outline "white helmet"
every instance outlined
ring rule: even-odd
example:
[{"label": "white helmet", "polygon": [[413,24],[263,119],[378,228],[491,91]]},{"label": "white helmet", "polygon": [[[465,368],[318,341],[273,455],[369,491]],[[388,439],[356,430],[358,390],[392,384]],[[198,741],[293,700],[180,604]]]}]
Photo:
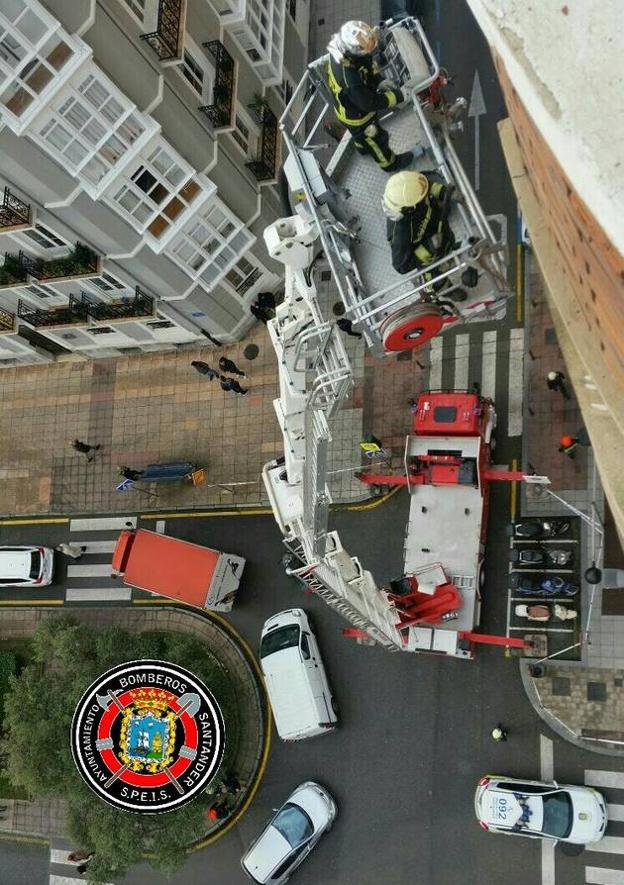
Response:
[{"label": "white helmet", "polygon": [[399,220],[403,215],[403,210],[413,208],[425,198],[429,189],[429,182],[425,175],[416,171],[403,170],[391,176],[387,181],[382,199],[382,207],[386,216],[392,220]]},{"label": "white helmet", "polygon": [[341,28],[337,36],[337,41],[343,52],[353,56],[361,56],[373,54],[378,44],[378,37],[376,29],[363,21],[353,20],[345,23]]}]

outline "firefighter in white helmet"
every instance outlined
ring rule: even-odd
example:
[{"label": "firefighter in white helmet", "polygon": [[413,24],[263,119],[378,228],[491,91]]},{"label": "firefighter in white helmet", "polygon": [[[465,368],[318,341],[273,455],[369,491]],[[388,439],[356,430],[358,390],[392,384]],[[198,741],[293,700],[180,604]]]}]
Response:
[{"label": "firefighter in white helmet", "polygon": [[378,123],[378,112],[387,110],[403,102],[404,96],[399,88],[383,88],[380,68],[374,58],[378,43],[377,30],[363,21],[348,21],[332,38],[329,44],[328,83],[334,98],[334,108],[337,119],[348,129],[358,152],[371,155],[385,172],[394,172],[406,167],[412,159],[411,151],[397,155],[390,148],[388,133]]},{"label": "firefighter in white helmet", "polygon": [[[436,180],[432,172],[403,171],[392,176],[387,182],[382,199],[382,206],[388,220],[387,237],[391,245],[393,267],[401,275],[417,269],[425,269],[454,245],[454,237],[447,219],[449,204],[454,190]],[[425,272],[425,279],[430,279],[432,275]]]}]

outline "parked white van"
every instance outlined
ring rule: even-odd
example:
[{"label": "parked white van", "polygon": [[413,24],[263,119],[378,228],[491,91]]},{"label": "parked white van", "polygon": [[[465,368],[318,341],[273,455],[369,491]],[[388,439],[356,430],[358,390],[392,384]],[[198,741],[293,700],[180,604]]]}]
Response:
[{"label": "parked white van", "polygon": [[317,642],[305,612],[300,609],[291,609],[277,613],[265,622],[261,635],[260,662],[264,676],[278,734],[285,740],[298,740],[326,733],[337,726],[337,706],[331,692]]}]

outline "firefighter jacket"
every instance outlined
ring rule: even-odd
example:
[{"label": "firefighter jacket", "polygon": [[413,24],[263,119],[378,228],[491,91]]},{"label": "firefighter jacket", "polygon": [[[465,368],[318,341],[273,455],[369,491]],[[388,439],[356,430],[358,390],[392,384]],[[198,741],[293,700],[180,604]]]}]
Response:
[{"label": "firefighter jacket", "polygon": [[400,221],[388,221],[388,236],[391,246],[393,268],[402,275],[416,269],[422,269],[435,260],[440,251],[433,246],[431,239],[435,234],[445,234],[446,223],[443,216],[442,205],[446,192],[446,186],[436,182],[430,183],[429,191],[425,199],[404,214]]},{"label": "firefighter jacket", "polygon": [[378,111],[388,110],[404,99],[399,89],[389,89],[382,92],[376,92],[382,80],[379,67],[370,56],[352,61],[343,55],[341,62],[331,55],[328,65],[328,83],[334,98],[335,113],[339,121],[348,126],[364,126],[374,119]]}]

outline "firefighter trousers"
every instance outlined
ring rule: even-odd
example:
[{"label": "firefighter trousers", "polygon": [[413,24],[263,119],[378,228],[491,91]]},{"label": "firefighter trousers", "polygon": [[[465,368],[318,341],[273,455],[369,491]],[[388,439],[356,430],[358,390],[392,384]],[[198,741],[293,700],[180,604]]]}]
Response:
[{"label": "firefighter trousers", "polygon": [[365,125],[345,125],[352,136],[354,145],[360,154],[372,156],[380,167],[386,171],[391,171],[396,161],[396,155],[391,149],[389,143],[389,135],[374,118]]}]

